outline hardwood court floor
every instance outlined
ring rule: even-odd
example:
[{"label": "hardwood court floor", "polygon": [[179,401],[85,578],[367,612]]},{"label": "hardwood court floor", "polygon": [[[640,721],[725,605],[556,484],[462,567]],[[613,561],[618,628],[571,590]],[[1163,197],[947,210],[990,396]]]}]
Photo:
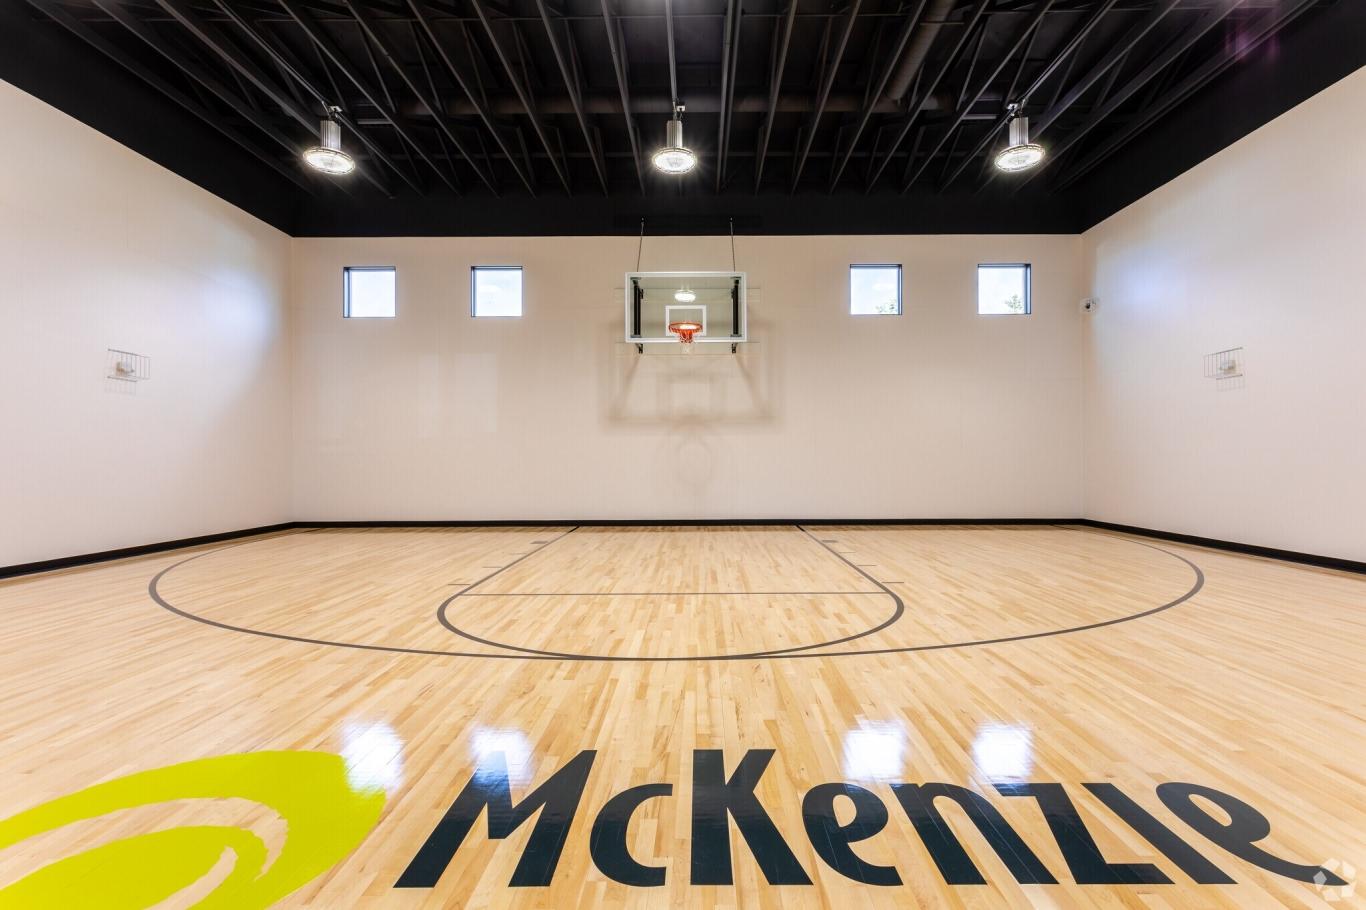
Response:
[{"label": "hardwood court floor", "polygon": [[[307,820],[279,807],[307,795],[326,770],[277,781],[278,802],[258,796],[268,772],[236,769],[205,785],[150,783],[97,806],[0,822],[0,888],[99,845],[147,844],[136,856],[113,847],[49,876],[71,888],[63,907],[150,906],[158,900],[124,880],[182,871],[187,890],[157,907],[189,906],[223,885],[251,845],[166,852],[151,832],[247,830],[265,845],[264,866],[298,866],[301,886],[221,907],[1048,907],[1211,908],[1360,906],[1363,897],[1270,871],[1199,833],[1157,791],[1158,784],[1195,783],[1246,803],[1270,822],[1243,839],[1293,864],[1366,867],[1366,578],[1086,529],[1058,527],[777,527],[382,529],[292,532],[0,583],[0,818],[127,775],[218,756],[298,749],[342,756],[347,787],[385,799],[351,842],[331,815],[310,847]],[[423,849],[450,854],[452,831],[437,824],[472,779],[495,783],[501,754],[514,804],[587,751],[595,750],[578,805],[558,803],[568,836],[533,841],[534,814],[502,839],[490,839],[485,810],[429,886],[394,887]],[[726,777],[750,750],[773,750],[752,791],[776,830],[767,834],[741,791],[731,805],[748,820],[759,854],[729,822],[733,885],[717,884],[716,828],[693,829],[709,752],[720,749]],[[967,786],[999,813],[995,834],[1016,832],[1025,845],[1012,865],[948,798],[936,801],[948,827],[918,829],[896,785],[930,782]],[[646,784],[663,784],[630,815],[623,845],[638,866],[663,867],[662,885],[624,884],[607,875],[613,796]],[[1108,784],[1199,854],[1195,859],[1117,815]],[[825,819],[812,788],[839,781],[869,791],[856,826],[852,800],[839,797]],[[1148,865],[1107,871],[1051,788],[1009,795],[1020,783],[1059,784],[1106,862]],[[867,864],[895,869],[893,886],[859,882],[873,873],[828,858],[841,839]],[[1020,853],[1031,854],[1057,884],[1020,884]],[[525,854],[551,883],[509,886]],[[967,872],[950,860],[957,841],[985,884],[949,884]],[[1186,802],[1226,826],[1230,813],[1198,795]],[[25,893],[0,890],[0,907],[26,905]],[[1080,884],[1101,872],[1140,883]],[[1234,883],[1197,883],[1215,867]],[[348,796],[314,802],[342,814]]]}]

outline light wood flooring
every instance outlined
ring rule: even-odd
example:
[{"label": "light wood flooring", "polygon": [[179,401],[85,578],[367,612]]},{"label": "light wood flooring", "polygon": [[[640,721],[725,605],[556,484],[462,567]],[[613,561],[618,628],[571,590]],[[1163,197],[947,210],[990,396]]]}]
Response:
[{"label": "light wood flooring", "polygon": [[[1179,818],[1158,796],[1158,784],[1198,784],[1247,803],[1270,822],[1259,849],[1296,864],[1366,867],[1366,577],[1092,530],[1052,526],[739,526],[306,530],[0,582],[0,818],[122,776],[211,757],[277,749],[342,755],[353,783],[385,793],[375,827],[332,865],[271,906],[327,908],[540,907],[1007,907],[1220,908],[1361,906],[1366,892],[1293,880],[1223,848]],[[509,886],[539,818],[532,815],[504,839],[490,839],[484,811],[431,887],[394,887],[475,772],[502,755],[514,804],[586,750],[596,750],[548,885]],[[237,825],[254,831],[275,858],[294,827],[226,792],[211,800],[170,799],[104,813],[6,844],[0,826],[0,889],[60,859],[121,838],[187,825]],[[729,822],[733,885],[701,884],[694,862],[701,750],[721,750],[726,777],[750,750],[773,750],[752,792],[810,884],[771,884],[734,820]],[[1058,883],[1024,885],[952,800],[934,803],[986,884],[950,884],[893,785],[956,784],[981,794]],[[867,884],[832,866],[802,810],[812,789],[829,782],[864,788],[886,809],[885,827],[848,845],[865,863],[894,869],[900,885]],[[1036,797],[1008,792],[1025,783],[1059,784],[1106,863],[1150,864],[1171,883],[1082,884]],[[663,885],[623,885],[593,859],[593,822],[616,793],[649,783],[673,790],[638,803],[623,842],[636,864],[664,869]],[[1082,785],[1111,784],[1235,883],[1203,884]],[[202,882],[157,906],[192,906],[229,873],[230,854]],[[1225,826],[1229,813],[1199,796],[1191,803]],[[834,800],[836,828],[855,818],[852,800]]]}]

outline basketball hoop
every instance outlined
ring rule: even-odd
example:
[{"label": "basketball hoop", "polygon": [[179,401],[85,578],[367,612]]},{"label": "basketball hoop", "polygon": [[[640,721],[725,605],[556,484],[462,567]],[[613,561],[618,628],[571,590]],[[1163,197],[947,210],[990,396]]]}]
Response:
[{"label": "basketball hoop", "polygon": [[695,334],[703,329],[702,323],[689,321],[672,322],[668,326],[669,332],[678,336],[681,343],[685,345],[684,349],[685,353],[691,353]]}]

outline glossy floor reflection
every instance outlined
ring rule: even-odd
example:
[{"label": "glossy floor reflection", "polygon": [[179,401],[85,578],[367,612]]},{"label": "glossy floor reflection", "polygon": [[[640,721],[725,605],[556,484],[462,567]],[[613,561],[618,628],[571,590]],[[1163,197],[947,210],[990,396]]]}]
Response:
[{"label": "glossy floor reflection", "polygon": [[1366,639],[1366,578],[1201,549],[1064,527],[794,527],[393,529],[295,532],[0,583],[0,768],[0,906],[241,907],[1192,907],[1353,906],[1353,868],[1366,868],[1366,687],[1358,668]]}]

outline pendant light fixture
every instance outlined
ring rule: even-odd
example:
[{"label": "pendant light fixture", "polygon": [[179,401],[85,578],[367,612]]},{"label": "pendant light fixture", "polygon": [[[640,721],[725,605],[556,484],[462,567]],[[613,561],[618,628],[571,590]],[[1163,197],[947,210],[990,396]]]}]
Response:
[{"label": "pendant light fixture", "polygon": [[674,298],[678,303],[689,304],[696,301],[696,293],[688,289],[680,289],[674,293]]},{"label": "pendant light fixture", "polygon": [[684,145],[681,116],[685,108],[683,104],[675,103],[673,116],[666,125],[666,142],[664,147],[655,152],[652,161],[654,166],[661,172],[672,175],[681,175],[690,172],[697,165],[697,156],[692,150]]},{"label": "pendant light fixture", "polygon": [[1009,124],[1009,145],[996,155],[995,164],[998,169],[1008,172],[1015,172],[1027,170],[1039,164],[1044,156],[1044,149],[1039,145],[1029,141],[1029,118],[1017,115],[1018,105],[1012,105],[1010,109],[1012,114]]},{"label": "pendant light fixture", "polygon": [[340,125],[334,118],[341,110],[337,107],[329,107],[326,118],[320,122],[320,145],[309,149],[303,153],[304,161],[313,168],[326,174],[339,176],[351,173],[355,167],[354,159],[341,148]]}]

